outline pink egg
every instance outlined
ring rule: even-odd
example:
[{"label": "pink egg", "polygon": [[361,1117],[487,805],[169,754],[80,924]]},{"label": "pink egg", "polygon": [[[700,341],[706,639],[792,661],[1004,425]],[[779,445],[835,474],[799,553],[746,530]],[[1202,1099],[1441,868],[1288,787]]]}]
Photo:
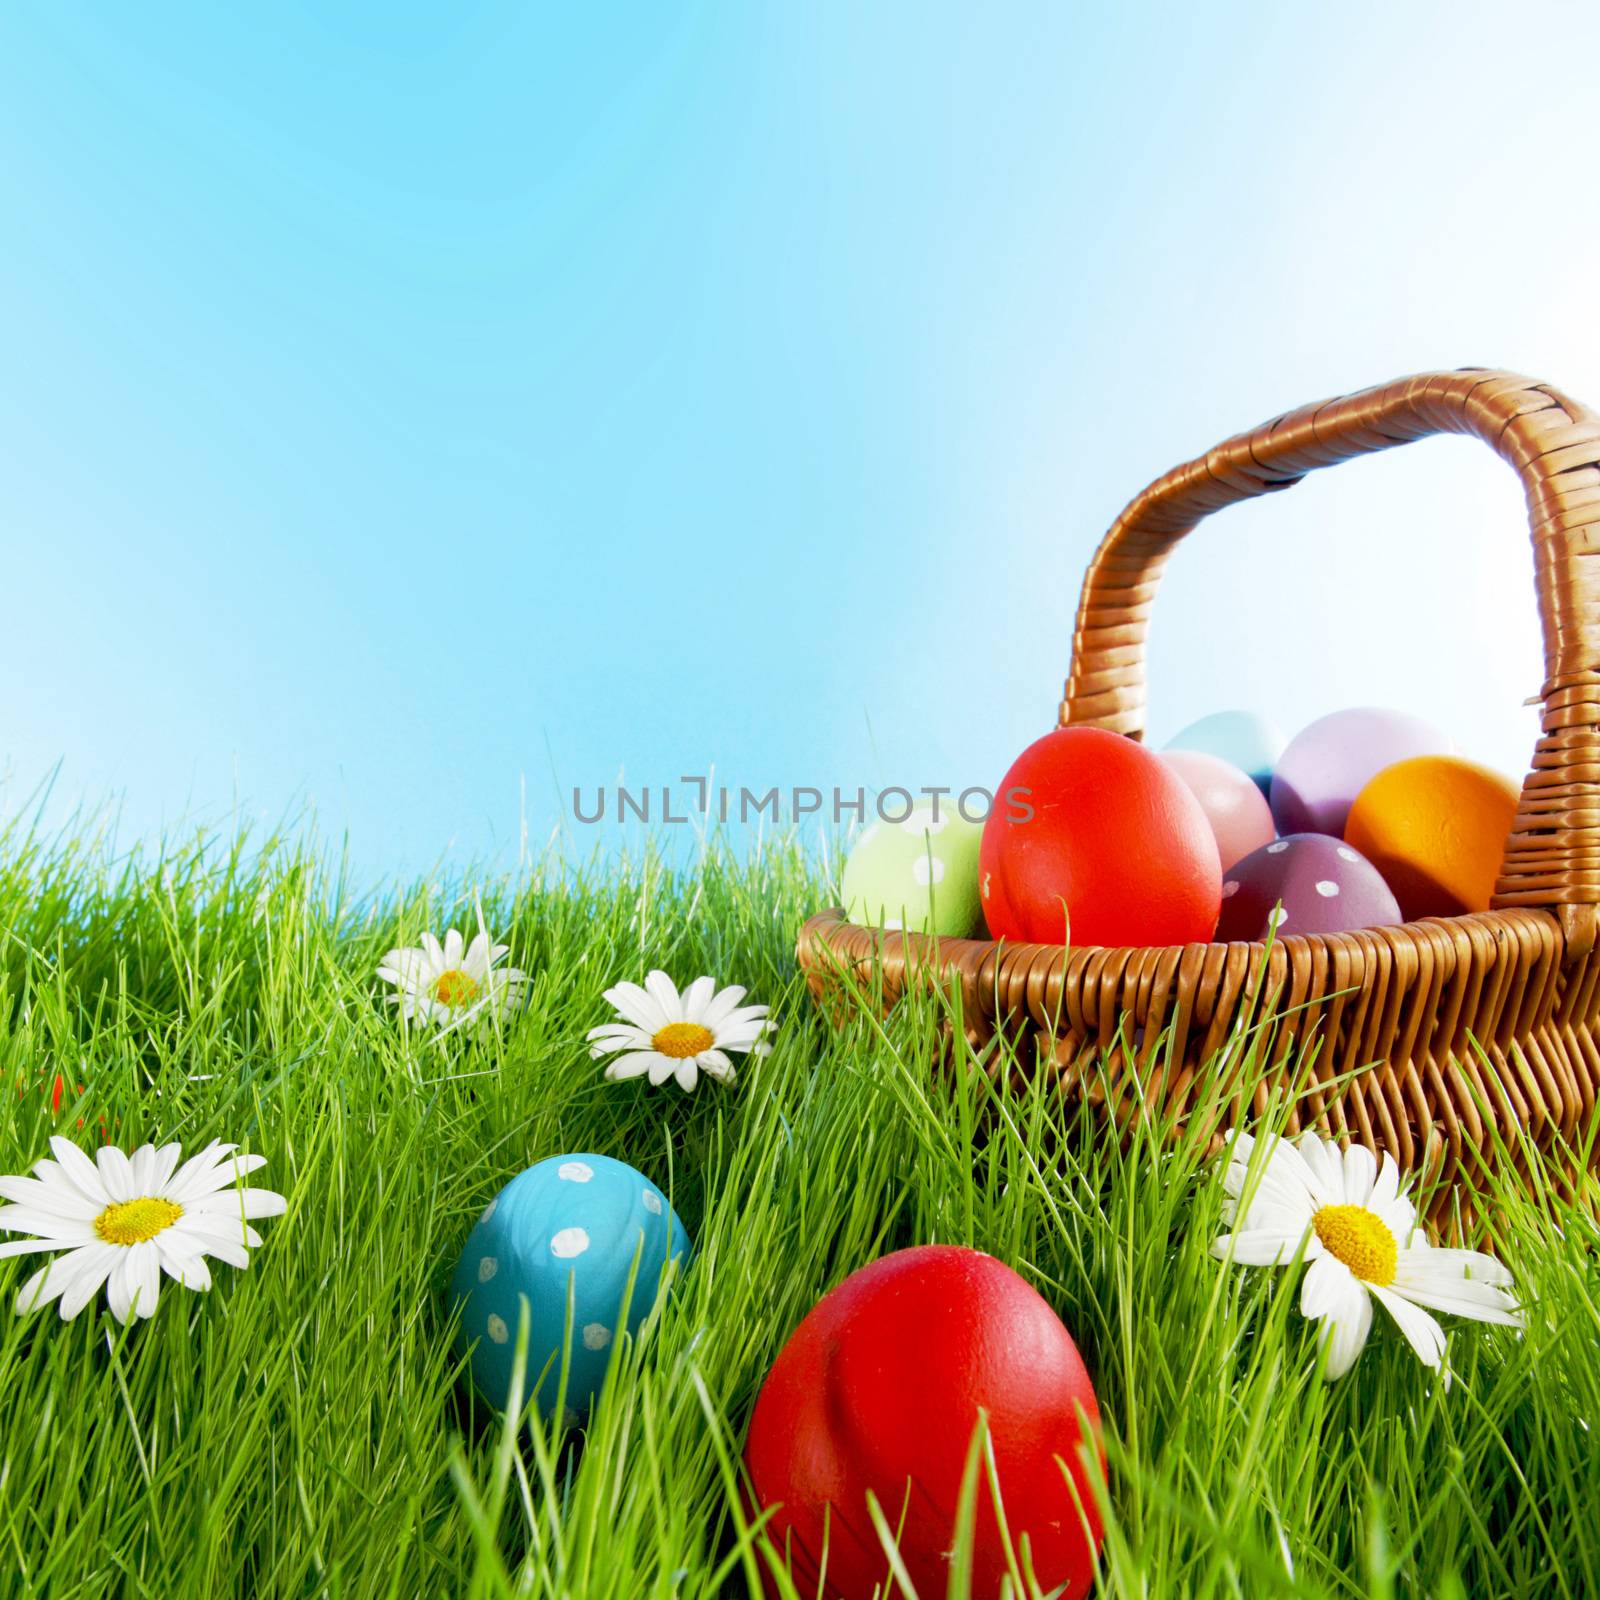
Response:
[{"label": "pink egg", "polygon": [[1277,836],[1271,810],[1258,785],[1248,774],[1224,759],[1198,750],[1179,749],[1162,752],[1160,759],[1173,769],[1199,802],[1216,838],[1223,871]]}]

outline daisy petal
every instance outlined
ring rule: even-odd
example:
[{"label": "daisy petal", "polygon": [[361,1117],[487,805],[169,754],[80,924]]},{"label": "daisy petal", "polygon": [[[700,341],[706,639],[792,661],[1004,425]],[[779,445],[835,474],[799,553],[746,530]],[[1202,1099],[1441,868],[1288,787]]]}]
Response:
[{"label": "daisy petal", "polygon": [[22,1206],[48,1210],[64,1219],[91,1221],[105,1209],[105,1201],[97,1202],[86,1197],[76,1189],[55,1162],[41,1161],[35,1167],[42,1175],[38,1177],[14,1176],[0,1177],[0,1197]]},{"label": "daisy petal", "polygon": [[1413,1238],[1424,1238],[1418,1231],[1415,1209],[1409,1199],[1401,1195],[1379,1206],[1369,1207],[1393,1234],[1401,1248],[1405,1248],[1413,1242]]},{"label": "daisy petal", "polygon": [[720,1018],[716,1025],[717,1032],[742,1028],[749,1024],[762,1021],[768,1017],[769,1007],[763,1004],[740,1007]]},{"label": "daisy petal", "polygon": [[746,1053],[762,1056],[770,1053],[772,1047],[759,1037],[745,1041],[724,1038],[719,1040],[720,1048],[742,1054]]},{"label": "daisy petal", "polygon": [[719,1037],[754,1036],[767,1030],[771,1025],[766,1018],[743,1018],[736,1017],[722,1020],[713,1030]]},{"label": "daisy petal", "polygon": [[700,1053],[697,1058],[700,1068],[709,1075],[723,1082],[733,1083],[736,1076],[733,1064],[727,1055],[720,1049],[711,1049]]},{"label": "daisy petal", "polygon": [[[1474,1251],[1458,1250],[1409,1249],[1401,1252],[1393,1283],[1389,1286],[1396,1295],[1433,1310],[1513,1327],[1524,1326],[1524,1318],[1516,1298],[1508,1290],[1511,1274],[1499,1263]],[[1479,1262],[1488,1263],[1493,1274],[1468,1276],[1468,1266]]]},{"label": "daisy petal", "polygon": [[616,1081],[629,1079],[644,1074],[651,1063],[663,1059],[652,1051],[639,1051],[617,1057],[606,1067],[604,1076],[609,1080]]},{"label": "daisy petal", "polygon": [[93,1301],[114,1267],[119,1247],[102,1244],[89,1251],[80,1252],[81,1257],[71,1282],[64,1287],[60,1300],[59,1313],[63,1321],[72,1320]]},{"label": "daisy petal", "polygon": [[1290,1142],[1281,1138],[1268,1138],[1259,1150],[1252,1144],[1247,1162],[1231,1157],[1223,1179],[1224,1191],[1243,1199],[1253,1175],[1254,1189],[1248,1192],[1248,1215],[1253,1222],[1259,1210],[1264,1215],[1279,1214],[1301,1218],[1308,1224],[1313,1210],[1328,1202],[1329,1186],[1307,1163],[1305,1156]]},{"label": "daisy petal", "polygon": [[1491,1285],[1460,1278],[1450,1285],[1403,1283],[1397,1279],[1390,1287],[1393,1293],[1415,1304],[1437,1311],[1470,1319],[1519,1329],[1525,1327],[1525,1318],[1515,1297]]},{"label": "daisy petal", "polygon": [[75,1244],[93,1242],[97,1236],[90,1221],[67,1217],[35,1207],[0,1205],[0,1228],[15,1232],[25,1232],[41,1237]]},{"label": "daisy petal", "polygon": [[135,1297],[132,1310],[142,1320],[153,1316],[159,1303],[160,1287],[160,1255],[153,1243],[147,1241],[128,1248],[126,1254]]},{"label": "daisy petal", "polygon": [[652,1038],[669,1020],[653,998],[637,984],[622,982],[604,991],[602,997],[621,1017],[639,1027]]},{"label": "daisy petal", "polygon": [[1336,1300],[1321,1319],[1321,1344],[1325,1354],[1324,1376],[1327,1381],[1337,1380],[1348,1372],[1362,1350],[1370,1332],[1373,1314],[1371,1297],[1357,1280],[1346,1271],[1344,1285],[1340,1287]]},{"label": "daisy petal", "polygon": [[52,1238],[31,1238],[23,1240],[0,1242],[0,1260],[48,1252],[57,1252],[67,1248],[75,1248],[64,1241]]},{"label": "daisy petal", "polygon": [[1398,1166],[1392,1155],[1386,1151],[1382,1156],[1370,1195],[1366,1203],[1370,1209],[1381,1213],[1381,1209],[1398,1200],[1401,1176]]},{"label": "daisy petal", "polygon": [[1441,1247],[1427,1247],[1419,1249],[1402,1250],[1397,1267],[1397,1276],[1404,1276],[1411,1272],[1443,1273],[1501,1287],[1510,1287],[1514,1280],[1510,1269],[1494,1257],[1476,1250]]},{"label": "daisy petal", "polygon": [[89,1291],[91,1298],[116,1255],[116,1247],[99,1243],[58,1257],[27,1280],[18,1292],[15,1304],[16,1314],[22,1315],[53,1303],[81,1281],[88,1279],[93,1285]]},{"label": "daisy petal", "polygon": [[[1342,1203],[1344,1199],[1343,1169],[1338,1146],[1314,1132],[1306,1132],[1294,1144],[1285,1139],[1276,1140],[1271,1159],[1275,1165],[1282,1159],[1286,1172],[1292,1171],[1304,1181],[1316,1204],[1322,1205]],[[1295,1160],[1288,1160],[1291,1152]]]},{"label": "daisy petal", "polygon": [[652,1036],[639,1027],[624,1023],[613,1023],[599,1026],[590,1030],[584,1037],[599,1046],[624,1047],[628,1045],[648,1045]]},{"label": "daisy petal", "polygon": [[684,1019],[689,1022],[703,1023],[707,1007],[715,994],[715,981],[708,976],[701,976],[693,981],[683,993],[682,1000]]},{"label": "daisy petal", "polygon": [[232,1154],[217,1163],[208,1171],[196,1173],[181,1185],[174,1183],[168,1190],[167,1198],[180,1205],[188,1206],[216,1192],[234,1187],[239,1180],[267,1165],[265,1156],[252,1153],[242,1155]]},{"label": "daisy petal", "polygon": [[1370,1285],[1370,1293],[1382,1303],[1419,1359],[1429,1368],[1439,1368],[1445,1348],[1445,1337],[1439,1324],[1429,1313],[1391,1289]]},{"label": "daisy petal", "polygon": [[[237,1211],[231,1213],[196,1211],[188,1211],[173,1227],[179,1239],[193,1245],[209,1249],[213,1240],[240,1241],[250,1249],[259,1248],[262,1242],[260,1236]],[[182,1248],[175,1240],[175,1247]]]},{"label": "daisy petal", "polygon": [[108,1305],[114,1318],[121,1324],[126,1325],[132,1301],[132,1279],[128,1253],[124,1251],[111,1268],[107,1285],[107,1295]]},{"label": "daisy petal", "polygon": [[680,1086],[686,1092],[692,1092],[698,1081],[699,1069],[695,1058],[687,1058],[676,1063],[675,1075]]},{"label": "daisy petal", "polygon": [[132,1165],[127,1155],[120,1149],[111,1145],[103,1145],[97,1153],[98,1170],[103,1184],[112,1201],[122,1203],[137,1198],[139,1193]]},{"label": "daisy petal", "polygon": [[180,1286],[196,1292],[207,1292],[212,1286],[212,1278],[204,1256],[200,1254],[179,1256],[164,1250],[161,1255],[161,1268]]},{"label": "daisy petal", "polygon": [[1353,1143],[1342,1155],[1345,1203],[1367,1207],[1378,1172],[1378,1163],[1372,1152],[1363,1145]]},{"label": "daisy petal", "polygon": [[172,1142],[155,1150],[153,1181],[150,1193],[163,1194],[181,1158],[181,1144]]},{"label": "daisy petal", "polygon": [[684,1020],[683,1001],[671,980],[662,970],[656,969],[647,974],[645,983],[646,990],[660,1008],[668,1023]]},{"label": "daisy petal", "polygon": [[258,1218],[282,1215],[286,1211],[287,1203],[285,1197],[275,1192],[263,1189],[248,1188],[241,1190],[228,1189],[191,1203],[185,1210],[190,1214],[219,1214],[232,1217]]},{"label": "daisy petal", "polygon": [[703,1025],[716,1031],[736,1010],[747,991],[743,986],[731,985],[718,992],[708,1003],[705,1010],[698,1019]]},{"label": "daisy petal", "polygon": [[1300,1308],[1303,1316],[1311,1320],[1317,1320],[1335,1313],[1348,1302],[1350,1286],[1355,1280],[1346,1264],[1330,1254],[1324,1254],[1312,1262],[1306,1272],[1301,1287]]},{"label": "daisy petal", "polygon": [[1234,1207],[1236,1231],[1266,1230],[1302,1233],[1311,1228],[1315,1206],[1309,1193],[1296,1176],[1285,1180],[1282,1171],[1269,1170],[1262,1173],[1255,1189],[1249,1192],[1242,1207],[1235,1203]]},{"label": "daisy petal", "polygon": [[96,1215],[113,1201],[107,1191],[96,1166],[74,1143],[54,1135],[49,1142],[60,1171],[69,1183],[88,1199],[96,1203]]},{"label": "daisy petal", "polygon": [[166,1188],[166,1198],[177,1200],[188,1184],[199,1175],[210,1170],[218,1161],[235,1149],[234,1145],[213,1140],[178,1168]]},{"label": "daisy petal", "polygon": [[51,1273],[59,1264],[61,1258],[57,1258],[30,1276],[21,1286],[14,1301],[14,1314],[19,1317],[42,1308],[58,1297],[69,1278],[58,1278],[52,1287],[50,1283]]},{"label": "daisy petal", "polygon": [[1314,1238],[1308,1241],[1305,1230],[1275,1230],[1257,1229],[1218,1236],[1209,1249],[1216,1259],[1231,1259],[1237,1265],[1258,1266],[1285,1264],[1293,1260],[1302,1243],[1306,1243],[1306,1256],[1321,1255],[1320,1247]]},{"label": "daisy petal", "polygon": [[1231,1128],[1223,1135],[1226,1159],[1230,1161],[1248,1162],[1256,1142],[1255,1137],[1243,1128]]},{"label": "daisy petal", "polygon": [[236,1233],[231,1239],[213,1236],[207,1237],[202,1241],[204,1254],[211,1256],[238,1270],[246,1270],[250,1262],[249,1250]]}]

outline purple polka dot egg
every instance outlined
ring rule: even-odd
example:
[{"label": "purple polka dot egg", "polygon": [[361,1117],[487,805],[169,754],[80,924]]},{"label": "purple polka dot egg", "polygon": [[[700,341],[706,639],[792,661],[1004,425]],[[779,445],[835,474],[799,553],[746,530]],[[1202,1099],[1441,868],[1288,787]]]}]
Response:
[{"label": "purple polka dot egg", "polygon": [[669,1261],[682,1272],[692,1251],[686,1231],[658,1186],[626,1163],[590,1152],[554,1156],[519,1173],[489,1204],[470,1233],[452,1278],[451,1302],[460,1306],[458,1348],[468,1353],[473,1383],[493,1405],[504,1408],[511,1388],[521,1302],[527,1299],[530,1321],[523,1394],[537,1393],[541,1412],[550,1413],[558,1400],[563,1359],[568,1369],[565,1404],[573,1420],[583,1417],[604,1381],[627,1299],[626,1331],[635,1332],[660,1294]]},{"label": "purple polka dot egg", "polygon": [[1313,833],[1297,833],[1270,842],[1238,861],[1224,876],[1217,942],[1253,942],[1302,934],[1330,934],[1384,925],[1397,925],[1403,921],[1396,899],[1377,869],[1357,851],[1336,837]]}]

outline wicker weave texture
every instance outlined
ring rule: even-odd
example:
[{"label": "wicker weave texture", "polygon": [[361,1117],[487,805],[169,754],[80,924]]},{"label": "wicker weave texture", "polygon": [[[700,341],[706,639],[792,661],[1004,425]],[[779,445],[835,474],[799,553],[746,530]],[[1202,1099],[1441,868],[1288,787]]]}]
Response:
[{"label": "wicker weave texture", "polygon": [[[1289,1115],[1291,1128],[1310,1126],[1392,1153],[1404,1168],[1457,1177],[1520,1128],[1541,1148],[1572,1139],[1593,1113],[1600,1080],[1597,908],[1600,904],[1600,418],[1548,386],[1501,371],[1422,374],[1280,416],[1167,473],[1130,502],[1104,538],[1085,575],[1059,723],[1093,726],[1143,738],[1145,638],[1156,586],[1172,547],[1213,510],[1297,483],[1309,470],[1441,432],[1474,434],[1519,472],[1527,498],[1545,662],[1540,731],[1490,912],[1324,936],[1289,936],[1274,944],[1203,944],[1151,949],[1066,948],[879,933],[850,924],[837,909],[813,917],[801,932],[798,955],[819,994],[843,971],[880,978],[889,1001],[916,983],[959,984],[969,1033],[978,1042],[1002,1028],[1069,1093],[1093,1093],[1119,1121],[1143,1107],[1183,1113],[1199,1072],[1248,1018],[1268,1027],[1272,1060],[1287,1064],[1301,1045],[1316,1042],[1315,1077]],[[1271,1073],[1254,1096],[1259,1111],[1275,1086]],[[1135,1049],[1108,1053],[1119,1032]]]}]

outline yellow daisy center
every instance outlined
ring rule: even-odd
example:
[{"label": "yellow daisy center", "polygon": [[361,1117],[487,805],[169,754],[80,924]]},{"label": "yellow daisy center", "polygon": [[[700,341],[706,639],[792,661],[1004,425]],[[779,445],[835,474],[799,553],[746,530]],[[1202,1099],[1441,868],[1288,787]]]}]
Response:
[{"label": "yellow daisy center", "polygon": [[450,969],[441,974],[433,984],[433,997],[438,1003],[453,1008],[468,1005],[477,998],[480,992],[480,984],[466,972],[460,969]]},{"label": "yellow daisy center", "polygon": [[111,1205],[95,1219],[94,1228],[101,1240],[114,1245],[130,1246],[147,1241],[173,1225],[183,1214],[181,1206],[163,1198],[141,1197],[127,1202]]},{"label": "yellow daisy center", "polygon": [[1328,1251],[1347,1266],[1359,1280],[1382,1287],[1392,1284],[1396,1274],[1398,1249],[1393,1232],[1375,1213],[1358,1205],[1339,1204],[1320,1207],[1314,1214],[1313,1225],[1318,1238]]},{"label": "yellow daisy center", "polygon": [[713,1047],[715,1042],[713,1032],[702,1025],[686,1022],[673,1022],[656,1031],[652,1041],[653,1048],[661,1054],[676,1059],[686,1059],[696,1056]]}]

